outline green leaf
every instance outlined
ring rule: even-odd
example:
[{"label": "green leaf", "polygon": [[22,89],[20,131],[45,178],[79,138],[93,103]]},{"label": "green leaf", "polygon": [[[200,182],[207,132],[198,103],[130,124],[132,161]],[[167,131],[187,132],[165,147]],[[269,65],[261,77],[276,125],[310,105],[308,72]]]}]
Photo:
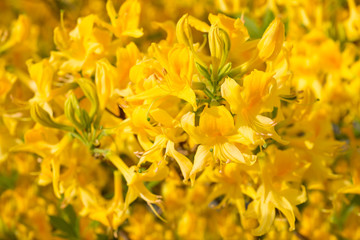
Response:
[{"label": "green leaf", "polygon": [[70,126],[65,125],[55,122],[48,112],[41,107],[38,103],[32,103],[30,109],[30,114],[32,118],[34,121],[39,123],[44,126],[52,128],[56,128],[66,131],[74,132],[74,128]]},{"label": "green leaf", "polygon": [[6,175],[0,174],[0,193],[8,189],[14,189],[16,185],[17,180],[19,175],[17,171],[13,169],[9,175]]},{"label": "green leaf", "polygon": [[353,123],[353,127],[354,135],[356,138],[360,138],[360,121],[358,120],[354,120]]},{"label": "green leaf", "polygon": [[259,28],[255,21],[252,19],[246,16],[244,16],[244,24],[247,29],[251,39],[257,39],[262,37],[262,32]]},{"label": "green leaf", "polygon": [[69,203],[69,206],[68,204],[64,210],[64,212],[67,216],[69,220],[71,225],[74,226],[76,226],[78,221],[77,220],[76,212],[75,212],[73,207]]},{"label": "green leaf", "polygon": [[51,225],[57,230],[59,230],[64,233],[65,233],[66,236],[71,237],[77,237],[76,233],[73,228],[72,226],[63,219],[57,216],[53,216],[51,215],[49,216]]},{"label": "green leaf", "polygon": [[208,80],[211,82],[211,77],[207,69],[206,69],[201,65],[196,62],[195,64],[198,71],[198,72]]},{"label": "green leaf", "polygon": [[153,182],[149,182],[145,183],[146,188],[150,190],[150,192],[153,188],[161,183],[161,181],[151,181]]},{"label": "green leaf", "polygon": [[278,108],[276,107],[274,107],[273,111],[271,113],[271,118],[275,118],[276,117],[278,112]]},{"label": "green leaf", "polygon": [[99,240],[108,240],[109,239],[107,235],[103,234],[97,234],[96,239]]},{"label": "green leaf", "polygon": [[349,205],[344,203],[342,208],[339,213],[336,213],[332,216],[331,221],[333,223],[340,229],[343,229],[345,224],[348,219],[349,215],[354,212],[355,207],[359,206],[360,204],[360,197],[359,195],[355,195],[352,199]]},{"label": "green leaf", "polygon": [[266,29],[269,25],[275,18],[275,16],[273,12],[268,8],[267,8],[263,19],[263,23],[261,28],[262,32],[263,33],[264,33]]}]

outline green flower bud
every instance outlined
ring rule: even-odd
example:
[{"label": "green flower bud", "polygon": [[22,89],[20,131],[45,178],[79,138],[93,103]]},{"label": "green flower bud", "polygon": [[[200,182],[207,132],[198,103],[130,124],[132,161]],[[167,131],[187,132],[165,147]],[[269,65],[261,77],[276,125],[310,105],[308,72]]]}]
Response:
[{"label": "green flower bud", "polygon": [[53,120],[49,113],[42,108],[38,103],[35,102],[30,105],[30,113],[33,120],[38,123],[44,126],[52,128],[57,128],[66,131],[74,131],[74,128],[69,126],[57,123]]}]

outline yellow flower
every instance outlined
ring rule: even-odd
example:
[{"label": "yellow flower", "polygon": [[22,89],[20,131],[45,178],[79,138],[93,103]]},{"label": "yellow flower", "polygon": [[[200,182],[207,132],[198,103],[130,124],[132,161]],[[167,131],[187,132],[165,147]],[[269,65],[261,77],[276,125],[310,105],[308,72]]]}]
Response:
[{"label": "yellow flower", "polygon": [[[144,173],[139,173],[136,168],[136,166],[129,167],[115,154],[111,152],[107,154],[107,158],[114,164],[124,177],[128,185],[128,190],[125,199],[124,205],[124,209],[127,209],[131,203],[135,201],[139,196],[146,201],[152,209],[151,204],[155,204],[159,205],[161,202],[161,197],[152,193],[148,190],[144,184],[145,181],[159,181],[163,179],[167,176],[168,172],[168,168],[162,164],[163,165],[152,164],[150,168]],[[153,209],[154,213],[157,214],[154,210]]]},{"label": "yellow flower", "polygon": [[50,63],[59,68],[66,73],[70,72],[70,73],[82,70],[83,76],[91,76],[95,69],[96,65],[96,60],[101,59],[105,54],[106,48],[110,47],[111,38],[111,34],[107,31],[96,26],[96,23],[100,20],[94,15],[89,15],[83,18],[79,18],[76,26],[69,34],[69,35],[66,39],[64,30],[59,30],[54,33],[59,51],[55,51],[51,52]]},{"label": "yellow flower", "polygon": [[246,41],[249,39],[249,35],[247,29],[244,25],[244,22],[239,18],[234,19],[227,16],[223,14],[213,15],[214,14],[209,14],[209,20],[212,25],[216,24],[221,28],[225,30],[229,36],[231,43],[232,48],[235,49],[239,47]]},{"label": "yellow flower", "polygon": [[81,213],[83,215],[87,215],[93,220],[98,221],[107,226],[109,226],[113,229],[117,229],[119,225],[120,225],[125,221],[128,216],[126,210],[128,209],[124,207],[124,199],[123,199],[121,175],[119,171],[114,171],[114,197],[109,201],[103,201],[103,200],[93,189],[89,189],[79,188],[79,193],[83,206]]},{"label": "yellow flower", "polygon": [[[148,73],[149,69],[153,73],[147,78],[153,82],[157,82],[156,85],[135,95],[125,98],[129,101],[136,101],[151,98],[161,97],[171,95],[176,96],[188,102],[196,109],[196,97],[194,92],[191,88],[191,84],[193,75],[194,60],[191,52],[187,47],[182,44],[175,44],[170,50],[160,49],[158,45],[154,44],[151,47],[151,51],[158,62],[156,67],[153,71],[152,66],[143,64],[145,68],[143,71]],[[143,81],[142,79],[138,79]]]},{"label": "yellow flower", "polygon": [[190,178],[193,185],[197,173],[204,169],[208,164],[213,165],[219,161],[221,165],[230,162],[240,163],[248,165],[252,165],[255,161],[255,159],[252,155],[243,154],[237,145],[237,143],[245,145],[251,145],[254,141],[254,137],[248,129],[238,128],[235,127],[233,118],[229,111],[223,106],[214,106],[216,107],[207,108],[200,114],[199,126],[195,126],[195,113],[187,113],[182,119],[182,127],[196,143],[200,144],[196,152],[194,159],[194,165],[190,173]]},{"label": "yellow flower", "polygon": [[293,171],[298,169],[296,165],[301,163],[293,163],[294,160],[290,158],[295,153],[291,150],[287,150],[284,152],[277,150],[273,153],[271,146],[268,151],[271,155],[270,159],[265,159],[259,157],[261,172],[262,183],[257,191],[257,196],[249,205],[245,217],[257,218],[259,222],[259,226],[253,230],[253,234],[257,236],[263,235],[269,231],[275,218],[275,207],[283,213],[290,225],[290,231],[295,230],[295,216],[298,212],[296,206],[306,201],[306,191],[304,186],[301,186],[301,190],[285,183],[291,180],[298,184],[301,182],[300,177]]},{"label": "yellow flower", "polygon": [[142,55],[136,45],[132,42],[131,42],[123,48],[118,48],[116,52],[116,63],[117,81],[114,81],[114,87],[120,89],[122,89],[127,88],[126,87],[129,82],[130,78],[129,79],[130,70],[137,62],[140,59]]},{"label": "yellow flower", "polygon": [[256,192],[252,185],[254,181],[257,177],[259,169],[259,165],[255,164],[251,166],[233,163],[230,163],[225,165],[222,172],[212,171],[207,171],[205,177],[214,184],[212,191],[208,196],[208,202],[209,204],[217,198],[221,196],[225,196],[224,197],[221,202],[215,207],[218,208],[225,206],[228,203],[233,204],[237,209],[240,215],[243,226],[246,219],[244,218],[245,208],[245,195],[253,199],[256,198]]},{"label": "yellow flower", "polygon": [[14,22],[12,27],[11,30],[11,34],[9,39],[4,43],[0,45],[0,53],[1,53],[7,50],[17,44],[21,43],[29,37],[30,33],[30,19],[25,15],[19,15],[18,19]]},{"label": "yellow flower", "polygon": [[231,112],[236,115],[235,118],[239,123],[241,125],[248,126],[252,129],[259,135],[265,138],[270,137],[283,144],[288,143],[281,139],[274,129],[276,123],[270,118],[260,115],[264,112],[271,112],[275,106],[280,106],[280,100],[277,94],[277,83],[270,73],[255,70],[243,79],[243,88],[234,80],[230,78],[225,79],[225,80],[221,87],[222,96],[226,99],[230,106]]},{"label": "yellow flower", "polygon": [[166,226],[156,221],[154,217],[144,206],[138,204],[134,206],[133,213],[129,218],[129,223],[124,228],[129,234],[130,239],[137,240],[145,240],[143,239],[150,240],[170,240],[175,239],[173,235],[170,230],[166,231]]},{"label": "yellow flower", "polygon": [[106,9],[111,21],[111,29],[118,38],[120,38],[124,36],[128,36],[137,38],[141,37],[143,34],[143,30],[138,28],[140,16],[141,6],[138,0],[126,0],[121,6],[117,14],[113,5],[112,0],[108,0],[106,5]]},{"label": "yellow flower", "polygon": [[54,70],[53,68],[47,60],[44,60],[38,63],[33,63],[30,59],[27,63],[31,79],[36,83],[36,90],[35,95],[33,99],[33,101],[45,102],[49,100],[50,100],[51,96],[52,85],[54,76]]},{"label": "yellow flower", "polygon": [[[140,159],[138,165],[140,165],[146,161],[153,162],[158,161],[162,161],[163,158],[170,157],[174,158],[180,168],[185,181],[187,181],[192,167],[192,164],[188,158],[175,149],[175,144],[185,141],[186,137],[181,129],[179,120],[181,116],[181,111],[179,115],[174,118],[168,113],[164,109],[158,108],[153,110],[149,111],[150,114],[154,120],[154,121],[159,123],[159,127],[156,127],[156,136],[153,143],[151,147],[147,149]],[[162,153],[163,149],[166,149],[164,154]]]}]

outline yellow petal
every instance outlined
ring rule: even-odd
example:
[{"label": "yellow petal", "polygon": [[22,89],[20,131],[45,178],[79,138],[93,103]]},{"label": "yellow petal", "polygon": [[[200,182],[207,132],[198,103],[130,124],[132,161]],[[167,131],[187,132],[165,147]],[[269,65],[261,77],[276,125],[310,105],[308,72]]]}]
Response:
[{"label": "yellow petal", "polygon": [[205,108],[203,111],[200,116],[199,127],[200,131],[210,136],[226,136],[231,134],[234,130],[234,120],[230,112],[223,106],[213,106],[215,107]]},{"label": "yellow petal", "polygon": [[203,170],[208,163],[212,158],[211,152],[210,151],[210,147],[208,146],[199,145],[199,146],[194,157],[194,164],[192,169],[190,173],[190,178],[192,186],[194,185],[196,176],[197,173]]},{"label": "yellow petal", "polygon": [[132,202],[136,200],[139,195],[139,191],[133,187],[129,187],[127,192],[126,195],[124,205],[124,209],[127,209]]},{"label": "yellow petal", "polygon": [[117,17],[117,14],[114,7],[112,0],[108,0],[106,4],[106,7],[107,13],[112,23],[114,22],[114,24]]},{"label": "yellow petal", "polygon": [[226,142],[224,143],[219,145],[220,149],[220,153],[225,161],[230,160],[237,163],[242,163],[247,165],[251,165],[254,164],[254,161],[249,161],[252,160],[248,158],[244,158],[244,157],[238,148],[233,144]]},{"label": "yellow petal", "polygon": [[60,169],[60,165],[57,158],[52,158],[51,160],[52,174],[52,178],[53,188],[55,195],[57,198],[61,198],[61,197],[59,189],[59,181]]},{"label": "yellow petal", "polygon": [[257,136],[256,137],[256,132],[251,128],[248,126],[239,126],[236,134],[227,137],[227,139],[231,142],[235,142],[243,144],[248,146],[251,145],[255,145]]},{"label": "yellow petal", "polygon": [[35,81],[37,87],[36,96],[37,99],[41,99],[43,101],[48,101],[50,96],[51,96],[51,87],[53,80],[54,71],[52,67],[49,62],[50,61],[44,60],[38,63],[32,63],[32,60],[28,60],[27,64],[31,79]]},{"label": "yellow petal", "polygon": [[131,182],[127,183],[130,185],[135,183],[139,183],[155,181],[159,181],[163,180],[167,177],[169,172],[169,168],[167,166],[165,161],[163,161],[158,163],[156,162],[152,163],[150,167],[144,172],[139,173],[139,172],[136,173],[133,178]]},{"label": "yellow petal", "polygon": [[195,29],[204,33],[207,32],[209,32],[210,28],[210,26],[206,23],[190,15],[188,17],[188,21],[189,25],[195,28]]},{"label": "yellow petal", "polygon": [[192,137],[198,144],[202,142],[204,136],[201,134],[195,126],[195,114],[190,112],[188,112],[182,117],[181,122],[182,127],[186,133],[188,133],[190,137]]},{"label": "yellow petal", "polygon": [[169,113],[162,109],[158,108],[157,108],[150,111],[151,116],[155,119],[154,120],[158,122],[162,125],[166,127],[172,127],[174,124],[174,120],[170,115]]},{"label": "yellow petal", "polygon": [[127,47],[119,48],[117,49],[116,53],[116,57],[117,61],[116,64],[117,70],[117,74],[118,78],[116,82],[114,82],[116,88],[122,89],[126,88],[127,84],[129,83],[130,69],[136,64],[137,60],[141,58],[141,54],[134,42],[132,42],[125,46]]},{"label": "yellow petal", "polygon": [[247,29],[244,25],[243,21],[240,18],[234,19],[223,14],[213,15],[214,14],[209,14],[209,21],[210,21],[212,25],[217,24],[218,24],[220,28],[224,29],[228,34],[231,40],[231,45],[235,47],[235,48],[241,46],[245,41],[249,39],[249,35]]},{"label": "yellow petal", "polygon": [[252,233],[256,236],[260,236],[263,235],[269,231],[275,218],[275,210],[274,206],[267,198],[264,203],[263,201],[259,206],[260,209],[259,210],[260,214],[259,219],[259,226],[255,229],[254,229]]},{"label": "yellow petal", "polygon": [[176,39],[176,29],[175,24],[171,21],[168,21],[164,22],[153,22],[154,27],[159,27],[164,30],[167,34],[166,42],[170,45],[174,44],[174,43]]},{"label": "yellow petal", "polygon": [[301,187],[301,191],[297,189],[291,188],[286,189],[281,191],[280,194],[284,196],[292,205],[296,205],[295,206],[303,203],[306,202],[307,198],[306,194],[306,190],[305,186],[302,185]]},{"label": "yellow petal", "polygon": [[186,86],[185,88],[173,95],[180,97],[178,98],[180,98],[184,100],[192,105],[194,111],[196,111],[197,110],[196,97],[195,93],[191,88],[190,86]]},{"label": "yellow petal", "polygon": [[291,231],[295,229],[295,217],[292,205],[291,204],[285,197],[275,194],[272,191],[272,198],[273,198],[272,202],[277,209],[278,209],[284,214],[288,221],[290,225],[289,231]]},{"label": "yellow petal", "polygon": [[109,0],[106,5],[107,12],[111,21],[113,31],[116,36],[120,38],[122,36],[141,37],[143,34],[142,29],[138,28],[140,16],[141,7],[140,3],[136,0],[128,0],[123,3],[120,8],[118,14],[116,12],[114,8],[113,4],[111,0]]},{"label": "yellow petal", "polygon": [[119,170],[122,174],[128,183],[129,182],[130,182],[132,178],[132,174],[130,172],[128,167],[122,160],[122,159],[115,154],[113,153],[109,153],[107,156],[107,157]]},{"label": "yellow petal", "polygon": [[284,25],[279,18],[275,18],[270,24],[264,33],[262,37],[257,46],[257,47],[259,51],[259,58],[263,60],[264,61],[272,60],[276,58],[282,47],[283,41],[284,41],[285,33]]},{"label": "yellow petal", "polygon": [[152,88],[141,92],[139,94],[126,97],[126,100],[129,101],[136,101],[148,99],[152,99],[163,96],[169,95],[169,92],[163,89],[158,86],[156,86]]},{"label": "yellow petal", "polygon": [[261,134],[266,135],[264,136],[270,137],[280,143],[285,145],[288,144],[288,141],[282,139],[276,132],[274,128],[274,126],[275,124],[273,120],[264,116],[260,115],[258,115],[257,117],[256,115],[256,119],[254,122],[255,130]]},{"label": "yellow petal", "polygon": [[221,93],[222,97],[226,99],[230,106],[231,112],[235,114],[238,113],[243,105],[243,103],[241,95],[241,88],[240,86],[235,80],[228,77],[221,86]]},{"label": "yellow petal", "polygon": [[137,0],[128,0],[120,6],[117,22],[123,24],[122,28],[124,29],[122,35],[126,35],[137,38],[143,36],[143,32],[141,28],[140,30],[138,27],[140,19],[141,5],[139,1]]},{"label": "yellow petal", "polygon": [[146,151],[142,156],[140,159],[139,163],[138,163],[139,165],[149,160],[151,162],[152,162],[150,159],[152,154],[157,153],[161,155],[162,150],[164,149],[167,143],[168,139],[163,135],[160,135],[156,136],[155,140],[151,148]]},{"label": "yellow petal", "polygon": [[176,35],[178,42],[186,45],[187,46],[192,46],[193,44],[193,42],[191,30],[188,23],[188,14],[184,14],[178,21],[176,27]]},{"label": "yellow petal", "polygon": [[98,61],[97,61],[96,65],[95,82],[97,93],[99,100],[99,110],[102,111],[105,109],[108,100],[112,95],[114,88],[115,68],[106,60],[108,59],[102,59]]},{"label": "yellow petal", "polygon": [[174,146],[174,142],[170,141],[168,141],[166,149],[166,154],[174,158],[179,166],[181,170],[182,174],[184,178],[184,181],[187,181],[189,177],[190,172],[192,168],[192,164],[190,160],[182,154],[176,151]]}]

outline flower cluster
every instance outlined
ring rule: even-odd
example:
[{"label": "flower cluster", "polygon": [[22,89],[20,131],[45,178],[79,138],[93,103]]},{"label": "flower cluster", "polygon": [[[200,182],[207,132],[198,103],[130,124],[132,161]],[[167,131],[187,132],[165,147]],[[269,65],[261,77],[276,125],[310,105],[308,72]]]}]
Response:
[{"label": "flower cluster", "polygon": [[5,0],[0,5],[0,64],[0,239],[255,239],[260,236],[265,239],[360,239],[360,111],[360,4],[356,0],[296,1],[267,0],[241,1],[214,0],[210,1],[82,0],[65,1],[61,0],[46,1]]}]

